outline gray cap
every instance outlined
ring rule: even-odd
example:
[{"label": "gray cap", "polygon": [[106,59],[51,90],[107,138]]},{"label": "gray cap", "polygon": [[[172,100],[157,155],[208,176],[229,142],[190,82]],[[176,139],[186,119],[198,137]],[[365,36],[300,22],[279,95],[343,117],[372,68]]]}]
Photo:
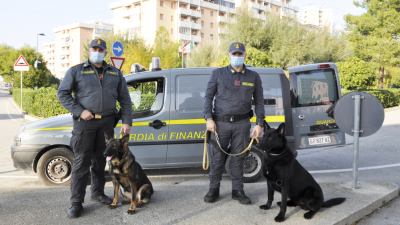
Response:
[{"label": "gray cap", "polygon": [[244,44],[239,42],[234,42],[230,44],[229,49],[229,53],[233,53],[238,52],[242,53],[242,54],[246,52],[246,50]]},{"label": "gray cap", "polygon": [[103,49],[101,50],[106,50],[106,42],[103,40],[99,38],[95,38],[97,39],[93,39],[90,43],[89,47],[92,48],[97,47]]}]

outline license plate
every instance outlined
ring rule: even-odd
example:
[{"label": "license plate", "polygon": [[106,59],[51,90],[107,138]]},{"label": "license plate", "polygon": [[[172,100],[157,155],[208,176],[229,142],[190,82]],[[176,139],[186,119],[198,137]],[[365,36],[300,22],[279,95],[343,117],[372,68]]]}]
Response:
[{"label": "license plate", "polygon": [[326,144],[330,144],[331,142],[330,136],[320,136],[316,137],[308,138],[309,144],[310,145],[317,145]]}]

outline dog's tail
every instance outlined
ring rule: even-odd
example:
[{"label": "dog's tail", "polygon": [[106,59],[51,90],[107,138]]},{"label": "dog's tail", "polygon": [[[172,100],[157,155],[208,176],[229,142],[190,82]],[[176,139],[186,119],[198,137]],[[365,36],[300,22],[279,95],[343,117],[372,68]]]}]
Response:
[{"label": "dog's tail", "polygon": [[151,188],[149,184],[143,184],[139,189],[136,196],[138,200],[138,202],[148,203],[150,199],[151,195]]},{"label": "dog's tail", "polygon": [[345,198],[335,198],[328,200],[323,203],[322,206],[323,207],[330,207],[341,204],[342,203],[345,201]]}]

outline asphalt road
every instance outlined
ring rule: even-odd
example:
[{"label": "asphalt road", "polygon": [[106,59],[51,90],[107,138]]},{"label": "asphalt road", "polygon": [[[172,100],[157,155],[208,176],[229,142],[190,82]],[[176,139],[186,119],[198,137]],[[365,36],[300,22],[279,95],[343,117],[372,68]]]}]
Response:
[{"label": "asphalt road", "polygon": [[[45,187],[32,172],[17,171],[12,165],[10,154],[10,148],[14,135],[18,132],[19,126],[27,121],[22,119],[10,96],[0,89],[0,224],[142,224],[184,224],[185,220],[195,217],[196,214],[206,212],[223,204],[234,204],[230,199],[230,182],[228,177],[224,178],[221,192],[224,199],[211,206],[202,202],[202,197],[207,190],[208,181],[206,175],[202,173],[200,169],[172,171],[163,171],[163,175],[153,171],[151,179],[156,190],[150,205],[138,210],[137,214],[132,216],[126,213],[127,205],[111,210],[87,198],[85,204],[85,214],[80,220],[68,220],[65,213],[69,205],[69,187]],[[363,182],[390,182],[400,185],[400,156],[399,152],[400,140],[400,108],[386,112],[384,125],[377,133],[360,141],[360,169],[359,180],[362,189]],[[353,146],[350,144],[345,147],[307,150],[299,152],[298,159],[318,180],[339,180],[343,182],[349,182],[352,178],[351,167],[352,169]],[[375,225],[400,224],[400,218],[398,214],[400,207],[400,200],[397,199],[357,224]],[[264,180],[257,183],[244,185],[246,190],[251,190],[248,194],[256,204],[264,203],[266,191]],[[107,182],[106,189],[107,194],[112,195],[111,184]],[[195,224],[206,224],[203,220]],[[352,142],[350,136],[348,141]]]}]

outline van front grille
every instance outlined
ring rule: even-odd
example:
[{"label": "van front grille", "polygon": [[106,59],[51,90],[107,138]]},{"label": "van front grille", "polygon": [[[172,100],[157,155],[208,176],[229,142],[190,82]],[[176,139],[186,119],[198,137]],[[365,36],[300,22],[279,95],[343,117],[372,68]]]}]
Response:
[{"label": "van front grille", "polygon": [[338,127],[336,123],[329,123],[327,124],[312,125],[310,128],[311,133],[312,132],[321,131],[331,130],[334,129],[338,129]]}]

